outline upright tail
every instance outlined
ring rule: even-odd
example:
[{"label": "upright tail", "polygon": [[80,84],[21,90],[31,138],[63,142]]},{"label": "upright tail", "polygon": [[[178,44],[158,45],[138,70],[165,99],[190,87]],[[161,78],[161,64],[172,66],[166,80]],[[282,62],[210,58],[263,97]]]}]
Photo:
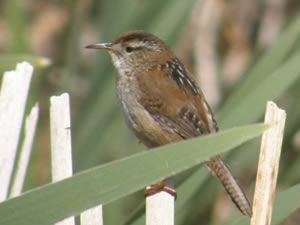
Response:
[{"label": "upright tail", "polygon": [[215,175],[221,182],[232,200],[237,207],[242,213],[242,214],[251,218],[252,214],[252,211],[251,206],[246,196],[229,169],[220,157],[221,156],[216,156],[205,162],[205,165],[213,175]]}]

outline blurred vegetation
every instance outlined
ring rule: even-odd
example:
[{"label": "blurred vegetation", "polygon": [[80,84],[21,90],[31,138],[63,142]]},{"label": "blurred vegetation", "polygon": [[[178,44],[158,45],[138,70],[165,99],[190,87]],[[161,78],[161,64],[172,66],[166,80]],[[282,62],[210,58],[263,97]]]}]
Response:
[{"label": "blurred vegetation", "polygon": [[[141,151],[145,149],[126,128],[119,111],[115,94],[115,71],[106,52],[92,51],[84,48],[87,44],[110,41],[128,30],[143,30],[154,33],[170,45],[199,79],[200,85],[216,113],[221,128],[262,120],[262,115],[243,122],[238,120],[238,115],[230,116],[232,109],[240,107],[243,101],[232,96],[242,96],[247,99],[250,90],[262,83],[264,79],[298,53],[300,48],[300,31],[296,28],[287,29],[294,24],[299,24],[300,2],[296,0],[184,0],[149,1],[143,0],[54,1],[46,0],[9,0],[0,2],[0,72],[12,69],[16,62],[26,60],[34,64],[36,69],[30,93],[29,109],[36,102],[40,103],[41,111],[38,132],[35,142],[34,152],[26,182],[26,190],[49,182],[49,102],[49,97],[66,92],[71,93],[72,109],[72,127],[74,158],[74,168],[76,172]],[[299,91],[300,79],[297,79],[284,94],[273,99],[279,106],[287,111],[287,120],[278,183],[278,191],[300,182],[300,116]],[[219,224],[232,214],[232,205],[215,180],[208,178],[201,186],[188,205],[184,206],[177,220],[177,224]],[[233,151],[227,156],[231,169],[246,189],[248,196],[252,196],[259,145],[259,139],[242,147],[241,151]],[[143,199],[142,193],[138,193],[105,206],[105,224],[119,224],[126,219]],[[254,104],[248,106],[246,113],[250,115],[257,110],[263,110],[265,106]],[[296,224],[299,210],[284,222],[284,224]],[[189,175],[191,170],[177,176],[179,183]],[[266,94],[278,90],[270,88],[265,90]],[[253,86],[244,86],[246,82]]]}]

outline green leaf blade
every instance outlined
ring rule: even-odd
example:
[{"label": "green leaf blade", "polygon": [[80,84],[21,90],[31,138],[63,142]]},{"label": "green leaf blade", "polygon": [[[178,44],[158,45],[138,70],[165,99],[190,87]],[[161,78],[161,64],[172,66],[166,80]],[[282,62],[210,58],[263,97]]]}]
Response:
[{"label": "green leaf blade", "polygon": [[99,204],[105,204],[137,191],[149,184],[170,176],[194,166],[207,159],[237,146],[257,136],[268,127],[264,124],[258,124],[243,127],[235,128],[214,134],[177,143],[161,147],[151,151],[141,153],[94,168],[78,174],[72,177],[56,183],[47,185],[26,193],[19,197],[5,201],[0,204],[0,224],[12,224],[16,225],[37,224],[41,225],[52,224],[62,219],[72,215],[77,215],[82,211]]}]

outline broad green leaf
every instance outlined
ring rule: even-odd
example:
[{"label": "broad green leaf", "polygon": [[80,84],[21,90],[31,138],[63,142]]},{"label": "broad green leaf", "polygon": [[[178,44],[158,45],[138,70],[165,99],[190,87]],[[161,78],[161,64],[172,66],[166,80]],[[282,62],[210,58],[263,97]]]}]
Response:
[{"label": "broad green leaf", "polygon": [[77,215],[82,211],[98,204],[105,204],[137,191],[147,185],[192,167],[213,156],[221,153],[235,147],[240,144],[257,136],[268,127],[264,124],[259,124],[236,128],[214,134],[172,144],[158,148],[148,152],[144,152],[91,169],[59,182],[47,185],[28,192],[18,197],[5,201],[0,204],[0,224],[28,225],[35,224],[43,225],[50,224],[72,215]]}]

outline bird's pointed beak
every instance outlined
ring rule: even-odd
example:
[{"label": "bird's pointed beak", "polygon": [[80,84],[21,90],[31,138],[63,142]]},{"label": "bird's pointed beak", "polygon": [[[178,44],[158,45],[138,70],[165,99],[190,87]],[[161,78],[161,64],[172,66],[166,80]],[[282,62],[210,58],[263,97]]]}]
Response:
[{"label": "bird's pointed beak", "polygon": [[97,44],[92,44],[85,47],[87,48],[98,49],[102,49],[111,51],[115,51],[114,50],[112,47],[112,43],[99,43]]}]

